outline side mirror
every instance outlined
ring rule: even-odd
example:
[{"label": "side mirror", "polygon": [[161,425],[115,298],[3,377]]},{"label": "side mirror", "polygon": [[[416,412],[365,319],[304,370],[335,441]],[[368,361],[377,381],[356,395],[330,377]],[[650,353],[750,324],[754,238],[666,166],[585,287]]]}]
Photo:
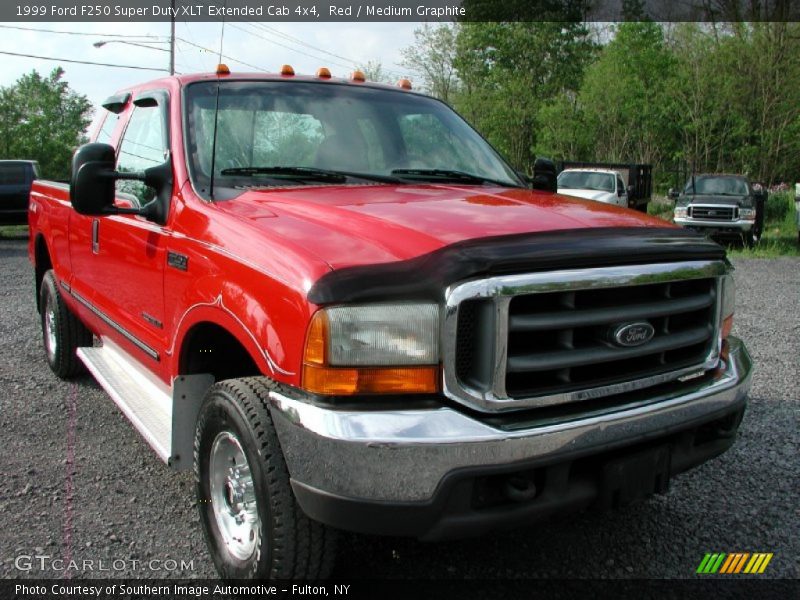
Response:
[{"label": "side mirror", "polygon": [[88,215],[97,215],[108,214],[108,210],[113,208],[115,187],[113,178],[115,161],[115,152],[113,147],[107,144],[95,143],[89,143],[78,148],[73,156],[70,186],[70,199],[73,207],[79,214]]},{"label": "side mirror", "polygon": [[[74,209],[80,214],[92,216],[100,216],[118,214],[130,214],[139,215],[160,224],[165,224],[172,191],[172,166],[170,157],[160,165],[148,169],[143,172],[118,172],[114,170],[115,162],[115,149],[110,145],[98,143],[89,143],[78,148],[73,157],[72,174],[70,185],[70,200]],[[141,208],[122,208],[114,205],[116,180],[138,180],[156,189],[156,198]]]},{"label": "side mirror", "polygon": [[621,197],[626,194],[626,190],[627,191],[625,188],[621,188],[617,190],[617,194],[620,198]]},{"label": "side mirror", "polygon": [[680,196],[679,195],[678,191],[673,188],[669,188],[668,193],[668,197],[671,199],[676,199]]},{"label": "side mirror", "polygon": [[537,158],[534,164],[534,174],[531,181],[533,189],[557,192],[557,178],[555,165],[552,160],[544,158]]}]

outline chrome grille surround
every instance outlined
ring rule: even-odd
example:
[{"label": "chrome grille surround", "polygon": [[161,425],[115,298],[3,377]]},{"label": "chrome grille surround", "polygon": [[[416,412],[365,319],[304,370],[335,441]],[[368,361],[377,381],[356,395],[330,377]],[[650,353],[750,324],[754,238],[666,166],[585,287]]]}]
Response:
[{"label": "chrome grille surround", "polygon": [[729,221],[735,221],[738,217],[738,206],[691,204],[688,208],[688,215],[690,218],[710,220]]},{"label": "chrome grille surround", "polygon": [[[572,403],[619,394],[657,385],[714,368],[718,365],[721,342],[720,334],[721,278],[732,269],[725,261],[684,261],[671,263],[564,270],[536,273],[500,276],[464,282],[448,287],[446,291],[442,330],[443,392],[449,398],[473,409],[485,412],[526,409]],[[598,387],[591,387],[546,395],[510,397],[506,390],[509,335],[509,308],[513,298],[524,295],[616,288],[686,281],[698,279],[712,279],[713,300],[710,342],[704,361],[668,372]],[[491,322],[489,340],[484,349],[486,356],[485,364],[487,385],[481,389],[465,383],[459,375],[457,366],[459,309],[464,301],[484,300],[484,322]]]}]

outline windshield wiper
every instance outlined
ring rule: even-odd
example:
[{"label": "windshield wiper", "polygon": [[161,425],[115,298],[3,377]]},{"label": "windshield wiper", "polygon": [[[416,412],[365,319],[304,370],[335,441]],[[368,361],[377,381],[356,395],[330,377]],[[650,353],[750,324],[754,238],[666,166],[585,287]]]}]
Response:
[{"label": "windshield wiper", "polygon": [[289,167],[283,166],[273,166],[271,167],[241,167],[224,169],[219,174],[224,175],[256,176],[260,175],[291,178],[296,179],[326,181],[338,183],[344,182],[349,178],[354,178],[386,183],[402,183],[401,179],[394,177],[381,175],[334,170],[321,169],[317,168],[296,166]]},{"label": "windshield wiper", "polygon": [[438,180],[440,179],[453,181],[483,184],[487,183],[504,187],[520,187],[519,185],[457,170],[435,169],[394,169],[390,173],[406,178],[415,179]]}]

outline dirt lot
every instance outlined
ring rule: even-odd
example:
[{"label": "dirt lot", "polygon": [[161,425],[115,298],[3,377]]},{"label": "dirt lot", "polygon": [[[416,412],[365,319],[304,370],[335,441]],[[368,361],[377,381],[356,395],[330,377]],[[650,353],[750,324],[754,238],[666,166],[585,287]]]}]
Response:
[{"label": "dirt lot", "polygon": [[[735,332],[749,344],[756,366],[751,402],[737,443],[730,452],[673,481],[669,494],[609,515],[586,514],[564,518],[512,532],[467,541],[429,544],[403,539],[344,536],[334,576],[345,578],[538,578],[611,577],[634,578],[692,577],[705,552],[773,552],[765,577],[800,578],[800,314],[800,258],[737,261],[737,306]],[[0,446],[5,451],[0,470],[0,577],[64,577],[48,560],[28,567],[18,557],[33,554],[93,561],[94,568],[72,573],[72,577],[214,577],[200,531],[189,473],[173,474],[143,442],[93,380],[87,377],[68,383],[57,380],[45,363],[34,300],[33,277],[24,240],[0,240],[0,345]],[[111,570],[97,571],[100,559]]]}]

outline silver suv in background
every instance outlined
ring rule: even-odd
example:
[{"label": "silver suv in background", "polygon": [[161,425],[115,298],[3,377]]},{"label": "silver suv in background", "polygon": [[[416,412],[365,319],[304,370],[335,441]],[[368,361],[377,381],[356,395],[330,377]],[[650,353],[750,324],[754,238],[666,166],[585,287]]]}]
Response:
[{"label": "silver suv in background", "polygon": [[703,174],[692,176],[686,184],[682,192],[670,189],[669,196],[676,200],[674,212],[674,222],[683,227],[698,230],[712,237],[742,239],[747,246],[752,247],[760,238],[763,229],[764,209],[767,193],[762,186],[751,183],[746,176],[723,174]]}]

